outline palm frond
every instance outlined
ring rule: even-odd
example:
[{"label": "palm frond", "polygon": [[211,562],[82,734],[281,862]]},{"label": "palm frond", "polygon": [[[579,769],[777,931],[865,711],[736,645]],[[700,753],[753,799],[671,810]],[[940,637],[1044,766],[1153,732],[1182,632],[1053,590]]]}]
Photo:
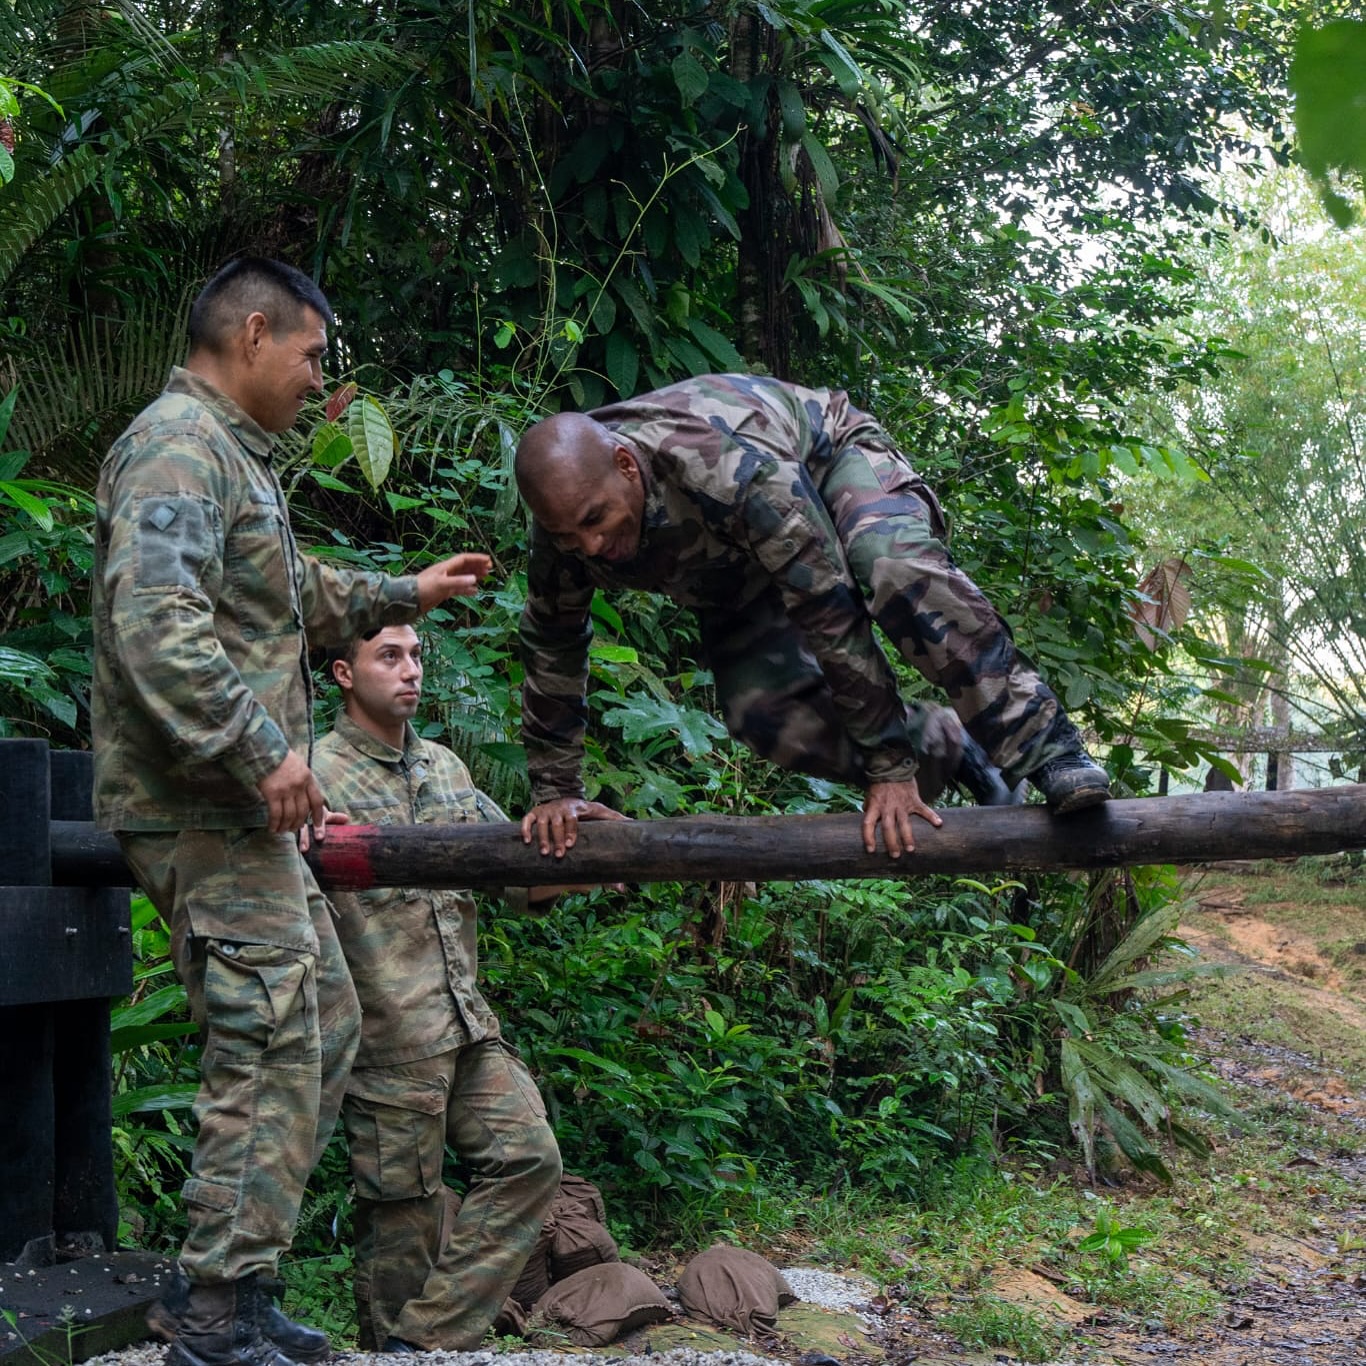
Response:
[{"label": "palm frond", "polygon": [[298,99],[314,101],[334,99],[366,83],[389,84],[411,74],[415,68],[412,61],[386,44],[364,40],[340,40],[307,45],[286,51],[243,57],[219,67],[212,73],[245,104],[250,100]]},{"label": "palm frond", "polygon": [[[76,198],[111,170],[114,163],[153,138],[187,125],[200,108],[221,109],[231,105],[296,100],[311,101],[336,98],[365,80],[390,81],[411,69],[411,64],[381,43],[353,40],[315,44],[256,58],[244,57],[177,80],[117,122],[114,129],[61,155],[49,174],[25,180],[0,203],[0,289],[8,283],[27,253]],[[145,53],[128,58],[134,66],[146,63]]]},{"label": "palm frond", "polygon": [[186,319],[196,282],[187,281],[176,298],[141,300],[124,319],[84,318],[70,332],[34,346],[11,366],[21,389],[12,429],[18,446],[33,451],[45,467],[74,480],[86,479],[110,439],[162,386],[170,368],[183,354]]},{"label": "palm frond", "polygon": [[49,175],[23,184],[17,194],[8,196],[0,211],[0,288],[7,283],[31,248],[63,212],[106,171],[108,160],[155,133],[161,133],[185,118],[201,96],[197,83],[187,80],[171,85],[159,96],[119,123],[117,137],[84,144],[64,156]]}]

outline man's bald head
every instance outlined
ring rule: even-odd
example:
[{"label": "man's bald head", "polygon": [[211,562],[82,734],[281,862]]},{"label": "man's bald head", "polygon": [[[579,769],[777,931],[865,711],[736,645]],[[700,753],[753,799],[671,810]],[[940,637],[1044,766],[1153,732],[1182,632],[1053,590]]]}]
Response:
[{"label": "man's bald head", "polygon": [[644,497],[641,471],[634,455],[617,435],[588,415],[562,412],[533,425],[520,439],[513,468],[519,490],[533,517],[563,549],[577,551],[587,557],[621,561],[634,557],[639,544]]},{"label": "man's bald head", "polygon": [[589,415],[578,413],[560,413],[538,422],[523,434],[515,455],[514,472],[520,493],[534,515],[541,509],[559,503],[567,489],[594,484],[609,476],[613,468],[616,442],[611,432]]}]

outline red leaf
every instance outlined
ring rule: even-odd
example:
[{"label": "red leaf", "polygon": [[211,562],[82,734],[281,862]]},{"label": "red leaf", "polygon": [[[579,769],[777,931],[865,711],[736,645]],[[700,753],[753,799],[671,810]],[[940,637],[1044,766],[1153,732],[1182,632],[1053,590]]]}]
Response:
[{"label": "red leaf", "polygon": [[327,402],[325,412],[327,421],[334,422],[342,415],[358,393],[358,385],[353,382],[348,382],[333,392]]}]

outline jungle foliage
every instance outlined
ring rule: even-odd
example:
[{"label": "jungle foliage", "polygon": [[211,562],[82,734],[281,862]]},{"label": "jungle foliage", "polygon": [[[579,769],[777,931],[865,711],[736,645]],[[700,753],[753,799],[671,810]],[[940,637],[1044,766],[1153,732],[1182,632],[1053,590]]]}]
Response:
[{"label": "jungle foliage", "polygon": [[[1121,791],[1144,791],[1154,765],[1188,766],[1201,687],[1168,688],[1166,638],[1133,629],[1143,564],[1121,504],[1126,480],[1202,480],[1186,449],[1130,416],[1136,400],[1205,386],[1230,358],[1217,330],[1192,325],[1197,254],[1253,218],[1236,181],[1290,155],[1285,76],[1299,11],[1292,5],[973,0],[909,7],[890,0],[383,3],[7,0],[0,4],[0,181],[0,685],[8,729],[87,741],[89,493],[102,450],[179,357],[186,300],[213,265],[238,250],[278,255],[316,274],[339,313],[331,375],[358,388],[285,441],[280,463],[298,525],[320,555],[392,569],[457,546],[489,550],[498,570],[478,602],[432,615],[428,728],[470,756],[480,780],[513,810],[524,803],[513,646],[525,536],[507,473],[516,436],[529,419],[706,370],[747,366],[849,390],[900,438],[952,511],[954,554],[997,604],[1074,713],[1107,743]],[[1015,1143],[1074,1144],[1092,1169],[1115,1152],[1164,1175],[1167,1137],[1201,1146],[1178,1108],[1217,1109],[1190,1054],[1173,982],[1138,969],[1170,933],[1169,886],[1149,879],[646,889],[573,901],[540,922],[487,916],[484,953],[492,993],[546,1089],[569,1164],[607,1183],[634,1231],[716,1228],[798,1183],[873,1184],[906,1199],[937,1159]],[[723,738],[686,617],[657,599],[631,595],[595,606],[590,774],[596,792],[632,814],[818,809],[856,796],[772,770]],[[130,1206],[148,1240],[168,1238],[195,1051],[166,975],[159,928],[142,912],[140,988],[119,1014],[121,1141]],[[324,1165],[312,1228],[321,1246],[346,1193],[336,1152]]]}]

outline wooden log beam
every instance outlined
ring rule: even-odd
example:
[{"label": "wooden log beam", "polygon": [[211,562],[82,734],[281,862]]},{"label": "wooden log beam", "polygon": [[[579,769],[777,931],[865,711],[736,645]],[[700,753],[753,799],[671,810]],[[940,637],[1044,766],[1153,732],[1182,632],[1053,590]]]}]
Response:
[{"label": "wooden log beam", "polygon": [[[611,882],[796,880],[1089,869],[1102,867],[1306,855],[1366,847],[1366,785],[1280,792],[1209,793],[1175,797],[1117,800],[1087,812],[1056,818],[1041,807],[948,809],[940,830],[917,821],[915,852],[896,861],[863,851],[859,815],[704,817],[583,824],[576,847],[560,861],[522,843],[517,825],[333,826],[325,844],[309,855],[322,886],[333,891],[390,886],[463,887]],[[112,839],[88,828],[53,823],[53,882],[127,880]]]}]

